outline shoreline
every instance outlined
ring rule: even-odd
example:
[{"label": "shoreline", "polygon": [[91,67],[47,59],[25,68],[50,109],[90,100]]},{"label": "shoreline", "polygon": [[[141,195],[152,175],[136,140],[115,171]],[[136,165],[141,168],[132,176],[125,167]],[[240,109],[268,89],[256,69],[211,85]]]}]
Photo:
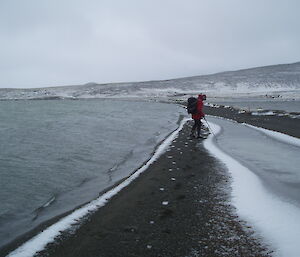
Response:
[{"label": "shoreline", "polygon": [[75,233],[64,233],[55,242],[48,245],[38,256],[150,256],[182,256],[199,254],[201,256],[220,256],[225,253],[235,256],[268,256],[267,247],[257,239],[255,234],[245,222],[240,220],[230,202],[230,176],[224,169],[223,165],[210,155],[201,145],[204,141],[192,140],[188,138],[191,122],[179,134],[167,151],[133,182],[116,195],[104,206],[83,220],[81,225]]},{"label": "shoreline", "polygon": [[[107,201],[121,190],[122,190],[126,187],[133,181],[137,178],[154,162],[166,151],[166,148],[170,143],[177,135],[178,131],[182,129],[187,120],[183,115],[180,115],[177,122],[178,127],[165,136],[166,137],[159,142],[148,159],[143,162],[140,167],[135,170],[130,174],[126,177],[120,180],[113,185],[107,188],[99,193],[99,197],[88,202],[82,204],[67,212],[63,213],[44,222],[39,225],[31,230],[19,236],[11,242],[7,244],[0,248],[0,256],[5,256],[11,253],[19,247],[21,247],[35,237],[39,237],[41,233],[60,222],[65,219],[72,215],[76,212],[81,212],[85,208],[97,201],[100,202],[100,208],[105,205]],[[75,222],[69,226],[71,230],[73,225],[80,226],[81,219],[85,221],[86,214],[82,215],[80,213],[81,217],[75,218]],[[94,211],[95,207],[92,206],[87,212],[87,214],[95,212]],[[96,211],[99,207],[99,202],[96,206]],[[68,231],[69,228],[66,229],[61,231]],[[48,233],[52,236],[53,232]],[[60,231],[57,231],[57,234],[60,234]]]},{"label": "shoreline", "polygon": [[53,256],[57,257],[80,256],[208,256],[259,256],[269,256],[269,251],[264,243],[260,241],[259,236],[243,221],[236,214],[235,208],[231,205],[230,187],[231,179],[224,166],[207,152],[202,145],[203,141],[188,139],[191,121],[179,134],[168,150],[142,174],[127,187],[109,201],[107,205],[88,217],[74,234],[65,233],[55,243],[48,245],[46,249],[40,252],[37,256]]},{"label": "shoreline", "polygon": [[204,106],[204,112],[209,115],[221,117],[233,120],[239,123],[246,123],[254,126],[263,128],[279,132],[295,137],[300,138],[300,119],[287,117],[288,116],[261,116],[251,115],[251,113],[239,113],[239,110],[232,108],[227,108],[221,107],[217,108],[208,106]]},{"label": "shoreline", "polygon": [[[205,107],[205,113],[209,115],[213,115],[230,119],[235,120],[242,123],[246,121],[249,124],[266,128],[279,131],[280,132],[288,134],[293,136],[300,137],[300,128],[298,131],[297,129],[299,125],[299,120],[297,123],[297,119],[292,119],[285,117],[278,117],[262,116],[258,117],[256,116],[252,116],[248,114],[241,114],[237,112],[239,111],[228,109],[230,108],[214,108],[206,106]],[[242,222],[244,221],[239,221],[237,216],[236,218],[233,210],[234,208],[230,205],[229,200],[230,196],[228,196],[229,192],[225,193],[227,194],[226,199],[223,199],[223,200],[227,206],[227,208],[231,208],[231,212],[232,213],[228,214],[231,218],[230,222],[235,222],[239,224],[240,228],[243,232],[239,232],[242,233],[246,233],[242,236],[246,238],[248,238],[249,237],[248,232],[251,234],[254,231],[243,231],[243,228],[248,226]],[[259,242],[254,237],[253,239],[251,235],[250,237],[252,241],[253,240],[255,247],[257,247],[258,251],[255,256],[269,256],[267,255],[266,254],[266,247]],[[94,215],[104,215],[102,214],[98,214],[103,212],[100,210],[107,207],[104,206],[89,217],[87,221],[85,220],[83,225],[82,226],[82,227],[86,227],[90,222],[93,218]],[[53,248],[52,244],[51,247],[46,250],[41,252],[40,256],[51,256]],[[229,175],[220,174],[218,175],[225,176],[226,183],[225,187],[224,185],[220,186],[223,187],[228,188],[224,191],[228,191],[230,187],[229,183],[230,179]],[[60,246],[60,243],[64,249],[65,247],[65,240],[68,240],[69,235],[64,235],[58,240]],[[111,204],[110,203],[115,201],[115,198],[118,199],[118,195],[124,195],[128,194],[128,190],[126,188],[111,200],[107,205],[111,205]],[[208,163],[204,165],[210,165],[210,167],[219,166],[218,161],[215,160]],[[9,252],[8,247],[4,252],[2,248],[0,251],[0,256],[5,256]],[[147,256],[148,252],[147,251],[152,249],[153,247],[152,245],[148,250],[147,245],[145,252],[142,251],[138,253],[140,254],[144,254],[142,255]],[[68,251],[65,251],[64,254],[60,255],[56,255],[57,253],[58,252],[53,252],[53,256],[64,256],[68,256]],[[14,248],[17,245],[16,240],[9,246],[10,250]],[[23,240],[26,238],[28,239],[30,235],[30,233],[20,238],[22,242],[27,240]],[[145,182],[135,181],[131,183],[136,186],[137,183],[141,183],[145,185],[146,187]],[[83,254],[85,255],[77,255],[73,252],[70,256],[90,256],[85,253]],[[177,256],[177,255],[171,255],[171,252],[167,253],[162,256]],[[183,201],[187,197],[182,195],[177,197],[182,198]],[[148,171],[148,170],[144,173],[147,173],[149,177],[150,175],[148,174],[154,171]],[[54,244],[56,250],[54,251],[58,251],[59,247]],[[129,196],[132,198],[138,198],[138,196]],[[53,219],[57,221],[60,217],[57,217]],[[111,256],[117,256],[119,255],[114,253]],[[169,216],[173,216],[172,211],[171,211]],[[191,165],[191,168],[195,168],[195,165]],[[107,217],[105,218],[111,221],[111,218]],[[273,127],[276,122],[277,120],[277,126]],[[137,230],[134,225],[133,231]],[[133,252],[132,254],[134,255],[125,255],[128,256],[135,256]],[[185,127],[185,134],[187,133],[186,131],[187,129],[185,125]],[[223,170],[218,172],[224,173],[224,170],[220,169]],[[112,216],[118,216],[117,214],[113,214]],[[69,250],[71,250],[72,246],[69,246]],[[167,152],[163,155],[166,155],[170,152]],[[185,165],[186,165],[187,160],[184,161]],[[125,208],[124,204],[120,203],[122,204],[124,209]],[[161,163],[160,159],[157,163]],[[133,187],[130,183],[129,187]],[[126,214],[130,216],[130,212]],[[111,255],[105,255],[105,254],[102,256],[109,256]],[[169,234],[165,230],[164,234],[165,233]],[[174,157],[175,156],[177,152],[174,153]],[[202,165],[204,161],[205,160],[202,160]],[[102,221],[101,224],[105,225]],[[46,223],[42,226],[45,227]],[[286,121],[283,124],[282,121]],[[162,164],[158,164],[159,167]],[[222,192],[218,192],[219,195]],[[37,232],[37,229],[35,229],[35,232]],[[63,241],[62,238],[66,238]],[[188,149],[185,150],[192,150],[188,148]],[[192,175],[195,176],[194,172]],[[248,256],[252,256],[253,255],[246,255]],[[171,149],[170,147],[171,151],[172,153],[172,147]],[[133,229],[128,229],[130,230],[129,232]],[[116,205],[117,204],[112,204],[112,205]],[[231,256],[235,256],[236,255],[231,255]],[[195,144],[193,147],[195,148]],[[81,227],[79,230],[81,231]],[[76,236],[77,232],[75,232]],[[192,247],[196,247],[198,246],[194,246]],[[213,249],[212,245],[209,249],[212,247]],[[250,252],[246,253],[250,254]],[[178,256],[182,256],[183,255],[179,255]],[[111,247],[113,248],[112,244]],[[203,149],[200,150],[203,151]],[[212,252],[209,253],[212,254]],[[182,140],[182,135],[181,138]],[[65,215],[60,215],[63,216]],[[49,225],[49,220],[48,223]],[[101,221],[96,221],[99,222]],[[175,244],[174,247],[176,246]],[[163,246],[166,247],[168,246]],[[243,247],[245,246],[240,246]],[[149,253],[151,252],[150,250]],[[101,256],[103,255],[98,255]],[[153,255],[148,255],[151,256]],[[210,255],[213,256],[215,255]]]},{"label": "shoreline", "polygon": [[[153,140],[149,140],[145,139],[145,144],[141,144],[142,139],[138,142],[138,147],[141,151],[129,147],[130,154],[121,156],[111,159],[111,166],[107,165],[105,159],[102,167],[101,162],[95,162],[95,166],[87,160],[86,163],[82,162],[83,169],[91,167],[95,170],[95,173],[103,174],[107,178],[86,180],[77,179],[78,183],[70,190],[56,190],[55,185],[53,190],[51,191],[51,195],[56,195],[57,198],[51,206],[42,210],[37,219],[35,209],[28,205],[22,209],[22,207],[16,212],[16,217],[12,216],[8,219],[2,219],[3,224],[1,232],[1,240],[0,254],[8,248],[13,249],[17,245],[26,241],[39,232],[45,229],[60,219],[93,200],[109,189],[109,186],[114,187],[121,182],[124,176],[128,176],[136,169],[151,157],[155,148],[169,135],[171,130],[177,129],[180,116],[183,110],[179,110],[178,106],[165,105],[167,109],[175,110],[174,118],[172,122],[168,123],[165,120],[166,126],[160,130],[153,126],[153,131],[159,131],[160,133],[152,134]],[[100,143],[95,152],[99,149],[100,153],[106,151]],[[111,177],[110,167],[112,167],[115,177]],[[49,145],[56,147],[57,145],[49,141]],[[44,201],[37,202],[37,206],[41,206]],[[51,167],[51,171],[57,171],[56,167]],[[134,129],[132,135],[134,140],[135,135]],[[19,216],[24,217],[24,219],[18,219]],[[9,214],[10,209],[9,205],[7,209]],[[143,131],[139,134],[143,137]],[[124,162],[127,158],[130,162]],[[101,186],[97,186],[99,180]],[[58,103],[64,105],[62,101]],[[70,169],[76,169],[76,165],[74,167]],[[8,196],[6,201],[10,201]],[[65,199],[70,199],[70,201],[65,201]],[[15,246],[10,247],[11,243]],[[60,187],[60,181],[57,187]],[[93,195],[89,192],[95,192]],[[22,206],[16,204],[14,206]],[[149,133],[149,138],[152,136]],[[124,142],[127,140],[124,137]],[[83,192],[82,197],[80,192]],[[149,125],[151,130],[151,123]],[[94,157],[98,160],[97,156]],[[162,104],[158,103],[158,106]],[[98,172],[98,168],[101,173]],[[57,191],[62,193],[56,193]],[[52,105],[57,103],[52,103]],[[153,114],[157,116],[158,114]],[[118,134],[122,137],[120,133]],[[129,141],[127,142],[131,145]]]}]

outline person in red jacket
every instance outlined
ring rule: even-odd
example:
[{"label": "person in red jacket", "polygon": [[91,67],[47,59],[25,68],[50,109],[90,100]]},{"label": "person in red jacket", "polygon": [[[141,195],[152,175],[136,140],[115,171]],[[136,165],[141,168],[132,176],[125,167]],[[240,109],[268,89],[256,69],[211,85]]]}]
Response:
[{"label": "person in red jacket", "polygon": [[206,100],[206,95],[199,94],[198,96],[197,103],[197,112],[196,114],[192,114],[192,119],[194,120],[194,124],[191,131],[191,137],[195,137],[195,131],[197,128],[197,138],[200,138],[201,125],[201,119],[206,116],[205,115],[203,112],[203,100]]}]

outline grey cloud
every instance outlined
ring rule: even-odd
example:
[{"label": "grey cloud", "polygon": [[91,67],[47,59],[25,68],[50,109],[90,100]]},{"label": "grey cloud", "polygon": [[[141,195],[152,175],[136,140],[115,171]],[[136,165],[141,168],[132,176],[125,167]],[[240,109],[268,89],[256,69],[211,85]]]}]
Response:
[{"label": "grey cloud", "polygon": [[245,1],[235,0],[187,0],[143,1],[139,0],[118,1],[46,0],[42,1],[36,0],[21,1],[17,0],[2,0],[0,4],[0,87],[35,87],[84,83],[90,81],[102,83],[109,82],[163,79],[195,75],[262,65],[300,61],[299,45],[300,41],[298,12],[300,4],[297,0],[280,1],[268,0],[249,0]]}]

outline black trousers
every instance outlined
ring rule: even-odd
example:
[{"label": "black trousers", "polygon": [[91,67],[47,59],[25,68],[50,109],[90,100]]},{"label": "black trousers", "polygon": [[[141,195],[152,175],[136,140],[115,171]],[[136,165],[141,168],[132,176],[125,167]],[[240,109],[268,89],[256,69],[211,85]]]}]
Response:
[{"label": "black trousers", "polygon": [[201,119],[198,120],[194,119],[194,124],[191,131],[191,134],[195,134],[194,133],[197,128],[197,136],[200,136],[200,132],[202,123],[201,124]]}]

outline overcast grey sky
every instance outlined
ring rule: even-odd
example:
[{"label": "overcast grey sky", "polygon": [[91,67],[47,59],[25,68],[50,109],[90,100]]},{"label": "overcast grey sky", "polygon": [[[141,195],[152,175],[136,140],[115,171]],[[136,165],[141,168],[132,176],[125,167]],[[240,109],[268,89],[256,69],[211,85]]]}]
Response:
[{"label": "overcast grey sky", "polygon": [[300,0],[125,0],[0,0],[0,87],[36,87],[80,84],[93,81],[99,83],[164,79],[205,74],[257,66],[300,61],[300,21],[299,16]]}]

